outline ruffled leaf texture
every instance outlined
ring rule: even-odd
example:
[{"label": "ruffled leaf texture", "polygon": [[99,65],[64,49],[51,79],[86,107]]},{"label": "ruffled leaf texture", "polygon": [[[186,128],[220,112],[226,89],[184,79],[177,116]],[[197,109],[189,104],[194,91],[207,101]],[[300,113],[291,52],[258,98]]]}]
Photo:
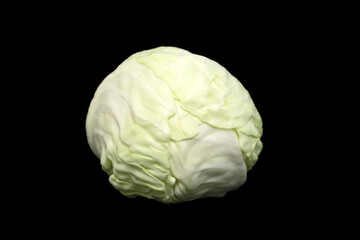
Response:
[{"label": "ruffled leaf texture", "polygon": [[159,47],[137,53],[131,56],[103,80],[96,91],[89,108],[86,123],[86,130],[88,142],[93,152],[101,161],[102,168],[109,176],[110,183],[125,196],[130,197],[140,196],[166,203],[176,203],[204,197],[220,197],[242,185],[246,179],[247,171],[253,167],[262,149],[260,138],[262,134],[262,120],[248,92],[238,80],[219,64],[207,58],[176,47]]}]

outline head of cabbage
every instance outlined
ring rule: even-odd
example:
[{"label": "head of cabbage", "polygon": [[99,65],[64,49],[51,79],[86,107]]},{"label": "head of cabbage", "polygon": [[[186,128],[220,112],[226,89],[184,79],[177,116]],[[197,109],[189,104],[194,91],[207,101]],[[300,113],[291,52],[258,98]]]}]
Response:
[{"label": "head of cabbage", "polygon": [[159,47],[133,54],[104,79],[97,89],[89,107],[86,122],[87,139],[93,153],[100,159],[102,168],[109,176],[110,183],[124,195],[130,198],[140,196],[166,203],[176,203],[204,197],[220,197],[242,185],[246,181],[247,172],[255,164],[262,149],[262,120],[248,92],[239,81],[218,63],[207,58],[176,47]]}]

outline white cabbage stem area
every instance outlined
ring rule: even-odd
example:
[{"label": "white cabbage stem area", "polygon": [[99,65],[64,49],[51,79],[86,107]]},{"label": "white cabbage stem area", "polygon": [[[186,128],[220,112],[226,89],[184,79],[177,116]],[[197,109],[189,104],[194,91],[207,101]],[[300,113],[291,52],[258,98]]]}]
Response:
[{"label": "white cabbage stem area", "polygon": [[249,94],[238,80],[219,64],[209,59],[175,47],[160,47],[134,54],[126,60],[100,84],[90,105],[86,121],[86,131],[89,145],[96,156],[100,159],[103,170],[108,174],[110,183],[125,196],[130,197],[142,196],[166,203],[176,203],[204,197],[220,197],[244,184],[247,173],[254,165],[262,148],[260,138],[262,134],[262,120]]}]

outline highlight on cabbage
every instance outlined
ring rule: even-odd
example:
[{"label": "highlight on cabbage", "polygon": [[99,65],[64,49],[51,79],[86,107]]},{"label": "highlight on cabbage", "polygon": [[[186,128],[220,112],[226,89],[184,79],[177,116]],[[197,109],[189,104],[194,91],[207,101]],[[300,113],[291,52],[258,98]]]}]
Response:
[{"label": "highlight on cabbage", "polygon": [[165,203],[176,203],[206,197],[220,197],[244,184],[248,171],[254,166],[262,149],[262,120],[248,92],[239,81],[218,63],[207,58],[176,47],[160,47],[133,54],[108,75],[98,87],[90,104],[86,120],[86,129],[87,139],[92,151],[100,160],[102,168],[109,176],[110,183],[124,195],[131,198],[138,196],[149,198]]}]

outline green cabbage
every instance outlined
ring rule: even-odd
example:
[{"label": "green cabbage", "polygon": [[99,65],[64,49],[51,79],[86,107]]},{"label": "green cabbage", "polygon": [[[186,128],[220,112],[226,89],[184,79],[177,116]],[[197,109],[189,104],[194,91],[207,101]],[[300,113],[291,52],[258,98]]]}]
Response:
[{"label": "green cabbage", "polygon": [[101,161],[102,168],[109,176],[110,183],[125,196],[130,197],[140,196],[166,203],[173,203],[192,200],[204,197],[220,197],[242,185],[246,181],[247,172],[255,164],[262,149],[260,138],[262,134],[262,120],[248,92],[237,79],[219,64],[205,57],[174,47],[159,47],[134,54],[118,66],[116,70],[107,76],[97,89],[89,107],[86,123],[86,130],[88,142],[93,152]]}]

